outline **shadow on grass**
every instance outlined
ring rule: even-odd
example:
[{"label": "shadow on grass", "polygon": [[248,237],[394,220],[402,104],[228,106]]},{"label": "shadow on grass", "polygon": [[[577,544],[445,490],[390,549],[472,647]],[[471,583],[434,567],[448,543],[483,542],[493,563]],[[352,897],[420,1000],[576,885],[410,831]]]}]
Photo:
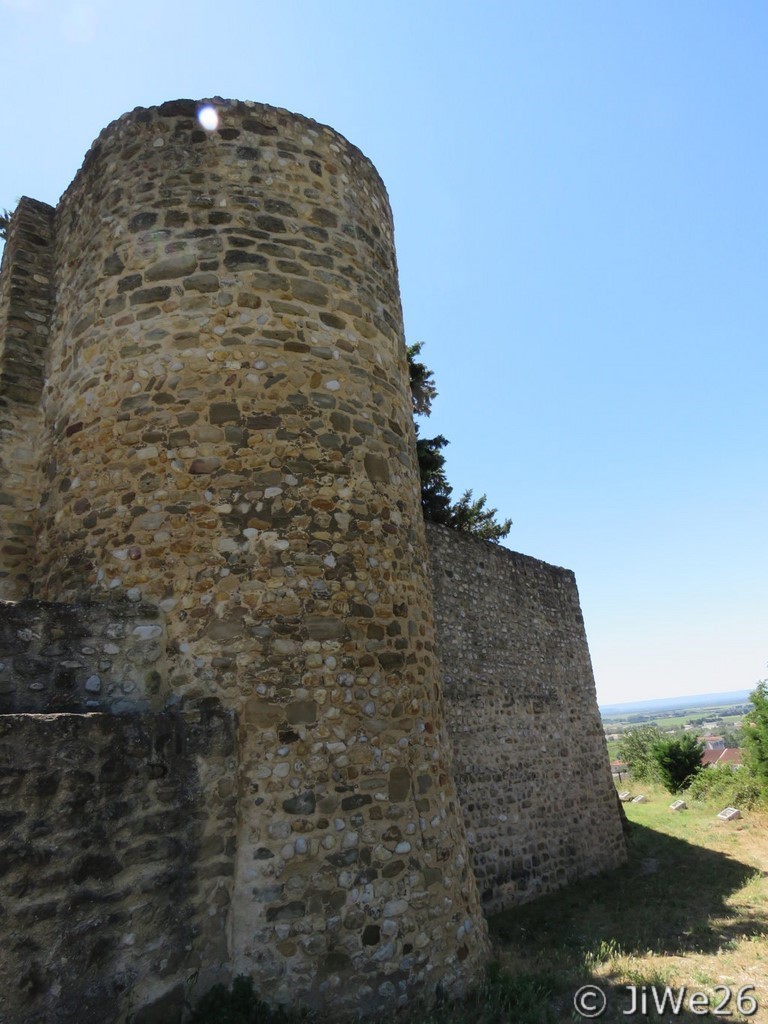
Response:
[{"label": "shadow on grass", "polygon": [[[582,1020],[573,1008],[573,995],[582,985],[595,984],[606,993],[607,1011],[599,1017],[605,1023],[624,1020],[701,1020],[701,1014],[688,1011],[688,996],[702,987],[691,977],[680,1011],[674,1012],[668,1003],[660,1013],[654,1000],[663,998],[668,979],[662,966],[655,969],[638,959],[637,970],[626,966],[635,957],[717,953],[744,938],[768,931],[768,915],[761,913],[742,914],[726,901],[756,875],[756,869],[731,857],[633,823],[627,866],[575,884],[531,903],[493,916],[488,923],[499,954],[510,972],[522,970],[545,982],[550,993],[549,1005],[555,1020]],[[611,972],[610,963],[617,958],[624,958],[622,971]],[[733,1020],[741,1020],[733,999],[727,1007]],[[627,1016],[635,997],[639,1001],[638,1012]],[[636,997],[626,985],[637,986]],[[644,998],[648,1013],[642,1012]]]},{"label": "shadow on grass", "polygon": [[[579,1022],[599,1015],[577,1013],[573,997],[582,986],[594,985],[605,995],[606,1009],[599,1016],[600,1024],[616,1024],[627,1021],[681,1022],[691,1024],[703,1018],[690,1010],[690,995],[703,989],[694,977],[686,979],[687,991],[666,988],[669,982],[662,968],[641,961],[649,953],[681,956],[691,952],[714,953],[744,937],[768,931],[768,915],[742,915],[726,901],[757,874],[755,867],[641,825],[633,825],[627,866],[582,882],[490,918],[490,929],[503,969],[492,967],[485,982],[463,1000],[420,1011],[417,1006],[386,1018],[386,1024],[553,1024]],[[326,1024],[333,1019],[269,1011],[256,997],[247,978],[236,982],[232,992],[213,991],[200,1002],[193,1020],[203,1024]],[[734,1000],[720,1009],[731,1011],[730,1021],[743,1021]],[[709,1006],[713,1011],[723,996],[722,992]],[[612,960],[621,958],[620,967],[611,971]]]},{"label": "shadow on grass", "polygon": [[626,954],[654,953],[679,956],[692,951],[704,953],[717,952],[727,942],[766,931],[768,919],[764,914],[740,921],[726,900],[756,875],[756,869],[725,854],[712,851],[634,823],[629,844],[628,865],[603,875],[574,883],[567,888],[542,897],[532,903],[493,916],[489,922],[492,936],[501,944],[518,943],[548,951],[554,946],[589,952],[601,943],[615,942]]}]

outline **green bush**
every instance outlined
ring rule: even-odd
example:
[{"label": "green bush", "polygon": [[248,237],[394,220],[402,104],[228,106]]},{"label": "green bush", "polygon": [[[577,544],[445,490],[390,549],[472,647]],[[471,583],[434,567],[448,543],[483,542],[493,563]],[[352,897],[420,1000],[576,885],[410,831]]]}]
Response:
[{"label": "green bush", "polygon": [[768,798],[768,681],[762,680],[750,695],[750,700],[753,706],[752,710],[746,715],[743,732],[745,745],[747,749],[747,759],[751,767],[764,795]]},{"label": "green bush", "polygon": [[675,794],[689,787],[697,775],[702,771],[701,758],[703,751],[703,744],[691,733],[686,733],[679,737],[658,739],[651,747],[651,757],[656,763],[661,783],[670,793]]},{"label": "green bush", "polygon": [[760,784],[754,773],[747,765],[736,767],[729,764],[715,764],[706,768],[696,776],[686,791],[686,797],[696,801],[716,803],[750,809],[758,805],[761,800]]},{"label": "green bush", "polygon": [[652,755],[652,748],[655,743],[664,738],[663,734],[657,725],[644,725],[628,730],[624,735],[618,745],[617,752],[618,759],[627,764],[633,782],[658,782],[658,766]]}]

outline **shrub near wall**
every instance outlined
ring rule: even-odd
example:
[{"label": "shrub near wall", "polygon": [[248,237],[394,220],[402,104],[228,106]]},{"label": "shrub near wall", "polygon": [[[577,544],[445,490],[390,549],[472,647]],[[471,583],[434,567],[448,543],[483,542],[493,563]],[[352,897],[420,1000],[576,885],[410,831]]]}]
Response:
[{"label": "shrub near wall", "polygon": [[754,808],[766,800],[759,783],[754,773],[747,764],[737,767],[726,764],[706,766],[695,778],[685,792],[685,798],[714,804],[735,806],[741,808]]}]

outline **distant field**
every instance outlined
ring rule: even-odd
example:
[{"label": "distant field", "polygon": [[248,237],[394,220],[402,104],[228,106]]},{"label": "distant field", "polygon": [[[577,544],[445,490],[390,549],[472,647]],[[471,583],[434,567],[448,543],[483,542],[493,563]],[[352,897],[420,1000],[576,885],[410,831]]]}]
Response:
[{"label": "distant field", "polygon": [[[651,720],[662,729],[682,728],[691,721],[691,716],[687,714],[683,714],[678,716],[659,718]],[[719,718],[719,716],[713,713],[712,718]]]},{"label": "distant field", "polygon": [[713,709],[706,715],[693,715],[688,713],[675,716],[652,719],[653,722],[663,729],[667,729],[683,727],[693,720],[701,728],[701,719],[707,722],[718,720],[725,727],[732,727],[741,722],[745,712],[737,712],[729,707],[720,711]]},{"label": "distant field", "polygon": [[[683,730],[690,722],[697,723],[692,727],[700,736],[710,730],[704,728],[704,723],[714,723],[711,731],[717,734],[726,730],[733,732],[739,730],[743,722],[744,715],[752,706],[739,701],[733,704],[719,704],[708,707],[697,706],[689,708],[669,709],[660,710],[656,718],[651,711],[644,714],[617,714],[603,717],[603,724],[606,734],[623,733],[631,729],[654,724],[663,731]],[[607,740],[609,760],[618,760],[620,740]]]},{"label": "distant field", "polygon": [[696,706],[691,708],[667,709],[656,714],[651,711],[643,713],[603,715],[603,723],[606,732],[618,732],[644,725],[654,724],[663,729],[673,729],[682,728],[690,722],[696,723],[696,727],[701,729],[706,722],[720,722],[719,728],[729,727],[733,728],[742,721],[744,714],[750,709],[751,705],[739,702],[734,704],[720,704],[709,707]]},{"label": "distant field", "polygon": [[704,709],[721,706],[731,706],[748,703],[750,699],[750,690],[736,690],[727,692],[693,695],[609,704],[600,704],[600,710],[604,717],[609,717],[651,714],[655,716],[672,715],[677,714],[684,710],[696,708]]}]

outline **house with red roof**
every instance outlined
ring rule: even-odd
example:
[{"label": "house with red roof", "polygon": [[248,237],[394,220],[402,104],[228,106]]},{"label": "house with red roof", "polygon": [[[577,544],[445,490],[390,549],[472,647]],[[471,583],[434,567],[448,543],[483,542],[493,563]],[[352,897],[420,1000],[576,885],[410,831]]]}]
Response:
[{"label": "house with red roof", "polygon": [[704,750],[701,757],[701,764],[705,767],[716,764],[730,764],[737,767],[742,766],[742,751],[738,748],[726,748],[709,749]]}]

